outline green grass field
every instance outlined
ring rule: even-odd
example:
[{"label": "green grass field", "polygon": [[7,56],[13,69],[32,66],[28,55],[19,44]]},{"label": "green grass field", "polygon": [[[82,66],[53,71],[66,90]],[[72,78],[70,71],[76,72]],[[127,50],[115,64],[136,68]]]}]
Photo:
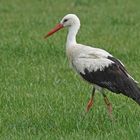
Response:
[{"label": "green grass field", "polygon": [[74,13],[78,15],[81,20],[81,29],[77,37],[78,42],[88,45],[99,47],[108,51],[123,62],[130,73],[136,80],[140,81],[140,0],[72,0],[60,0],[56,1],[48,0],[1,0],[0,5],[0,140],[58,140],[117,140],[140,140],[140,107],[133,101],[121,95],[114,94],[108,91],[108,96],[113,105],[113,111],[114,121],[110,120],[101,95],[97,93],[95,97],[95,104],[88,114],[84,113],[86,105],[91,94],[92,86],[81,80],[81,79],[69,66],[65,53],[66,30],[62,30],[47,40],[44,40],[43,36],[60,21],[63,16],[69,13]]}]

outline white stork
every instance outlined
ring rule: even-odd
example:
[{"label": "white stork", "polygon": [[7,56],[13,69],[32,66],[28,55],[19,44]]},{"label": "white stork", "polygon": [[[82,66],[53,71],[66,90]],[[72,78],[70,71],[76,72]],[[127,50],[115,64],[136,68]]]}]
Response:
[{"label": "white stork", "polygon": [[46,38],[48,37],[57,31],[65,27],[69,28],[68,29],[68,32],[66,44],[66,53],[69,60],[71,64],[78,74],[82,76],[82,78],[93,85],[93,88],[91,98],[89,101],[87,105],[86,111],[90,111],[89,110],[93,103],[94,95],[96,88],[98,91],[99,89],[102,94],[104,98],[105,103],[106,103],[109,114],[111,117],[112,111],[112,105],[109,101],[103,89],[107,89],[113,92],[118,94],[121,93],[131,98],[140,105],[140,89],[137,84],[137,80],[136,82],[128,73],[121,61],[115,58],[109,53],[104,50],[97,48],[95,48],[77,43],[76,40],[76,36],[78,31],[80,27],[80,21],[78,17],[74,14],[69,14],[65,16],[64,16],[58,25],[48,33],[45,37]]}]

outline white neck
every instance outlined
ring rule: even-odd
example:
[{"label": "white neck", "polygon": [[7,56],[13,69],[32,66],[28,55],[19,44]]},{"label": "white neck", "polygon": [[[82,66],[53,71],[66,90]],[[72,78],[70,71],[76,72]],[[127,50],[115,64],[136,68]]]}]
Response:
[{"label": "white neck", "polygon": [[80,26],[81,25],[75,24],[71,26],[70,26],[68,30],[67,40],[66,45],[66,47],[69,47],[74,45],[77,44],[76,40],[76,36]]}]

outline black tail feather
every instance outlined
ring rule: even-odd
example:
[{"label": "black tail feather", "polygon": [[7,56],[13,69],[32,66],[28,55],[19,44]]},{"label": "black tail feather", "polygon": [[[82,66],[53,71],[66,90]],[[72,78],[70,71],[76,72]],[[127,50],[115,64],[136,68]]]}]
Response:
[{"label": "black tail feather", "polygon": [[137,85],[137,88],[136,86],[132,93],[133,97],[132,95],[132,99],[140,105],[140,89]]},{"label": "black tail feather", "polygon": [[127,86],[127,89],[126,87],[122,93],[127,96],[131,98],[137,103],[140,105],[140,88],[134,80],[130,79],[131,80],[127,83],[129,84],[125,86]]}]

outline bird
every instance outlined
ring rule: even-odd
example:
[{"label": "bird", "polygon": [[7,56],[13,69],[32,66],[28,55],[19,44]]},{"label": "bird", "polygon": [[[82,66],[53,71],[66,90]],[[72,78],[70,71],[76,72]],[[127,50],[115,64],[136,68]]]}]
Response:
[{"label": "bird", "polygon": [[106,89],[114,93],[118,94],[122,94],[132,99],[138,104],[140,105],[140,88],[137,81],[132,78],[121,61],[108,52],[102,49],[93,46],[89,46],[80,44],[76,42],[76,36],[80,28],[80,21],[77,15],[73,14],[67,14],[67,15],[63,17],[61,21],[49,32],[44,36],[45,40],[47,38],[59,30],[63,28],[68,28],[68,33],[66,41],[66,54],[70,63],[70,64],[77,73],[86,81],[93,86],[91,96],[86,108],[86,112],[88,112],[94,103],[94,96],[96,91],[98,90],[103,96],[104,101],[107,107],[108,112],[111,117],[112,115],[112,104],[109,100],[106,94]]}]

